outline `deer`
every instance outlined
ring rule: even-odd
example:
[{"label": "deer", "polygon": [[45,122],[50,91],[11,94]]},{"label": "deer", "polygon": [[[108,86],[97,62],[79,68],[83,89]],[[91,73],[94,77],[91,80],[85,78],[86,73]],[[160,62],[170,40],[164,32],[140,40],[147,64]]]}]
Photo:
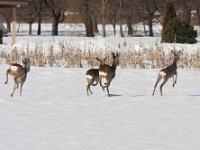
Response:
[{"label": "deer", "polygon": [[[111,96],[109,91],[109,87],[111,83],[112,80],[114,79],[117,66],[119,65],[119,58],[120,54],[118,53],[115,54],[114,51],[112,54],[111,52],[113,59],[113,61],[111,66],[107,64],[100,65],[99,68],[99,81],[101,88],[102,86],[103,92],[105,89],[106,88],[108,96],[110,97]],[[105,78],[106,80],[106,82],[104,86],[102,84],[102,78]]]},{"label": "deer", "polygon": [[[87,83],[87,89],[86,87],[87,91],[87,95],[89,96],[89,91],[91,95],[92,94],[94,93],[92,92],[90,86],[93,85],[91,86],[96,86],[99,82],[99,69],[94,69],[96,68],[87,70],[86,74],[84,75],[86,75]],[[103,60],[102,60],[97,57],[96,56],[96,60],[100,62],[100,65],[103,65],[105,62],[107,58],[106,56]]]},{"label": "deer", "polygon": [[173,63],[165,68],[159,71],[156,83],[155,84],[154,89],[152,95],[154,95],[156,87],[157,87],[157,85],[161,79],[164,79],[160,86],[160,95],[163,96],[162,88],[168,80],[168,79],[172,77],[173,78],[173,82],[172,86],[175,87],[175,85],[177,82],[177,63],[179,60],[180,55],[184,52],[180,50],[181,51],[176,52],[175,50],[171,50],[171,54],[172,53],[174,58],[173,59]]},{"label": "deer", "polygon": [[5,84],[9,83],[8,82],[8,75],[11,75],[12,76],[14,81],[14,85],[13,90],[11,94],[11,97],[13,97],[15,90],[18,89],[18,88],[20,84],[20,96],[22,96],[22,88],[27,77],[27,74],[30,70],[30,63],[29,58],[25,58],[23,59],[22,60],[23,66],[17,63],[15,63],[11,64],[9,68],[7,69],[6,74],[6,79],[4,83]]}]

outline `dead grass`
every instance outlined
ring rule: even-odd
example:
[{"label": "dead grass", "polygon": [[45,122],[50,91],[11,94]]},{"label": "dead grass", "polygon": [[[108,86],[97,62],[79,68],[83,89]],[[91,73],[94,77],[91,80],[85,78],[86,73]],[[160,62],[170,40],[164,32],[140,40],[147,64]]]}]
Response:
[{"label": "dead grass", "polygon": [[[3,63],[9,64],[17,62],[20,63],[23,57],[28,56],[30,60],[32,66],[45,67],[55,67],[78,68],[83,68],[81,67],[92,68],[96,67],[100,64],[96,59],[97,56],[101,59],[107,57],[106,63],[110,65],[112,60],[111,56],[111,52],[117,51],[109,48],[105,50],[94,50],[93,48],[83,49],[78,48],[73,46],[68,43],[60,42],[59,50],[55,50],[53,44],[50,44],[47,52],[45,53],[42,46],[42,43],[38,42],[34,50],[30,50],[29,48],[25,49],[18,49],[16,48],[12,49],[11,53],[7,53],[3,51],[0,52],[0,62]],[[165,53],[162,46],[157,45],[150,48],[147,52],[141,51],[137,51],[134,49],[127,48],[126,50],[120,52],[120,66],[123,68],[129,67],[136,68],[162,68],[172,63],[173,59],[171,53]],[[200,49],[195,53],[189,54],[184,52],[181,57],[179,63],[179,67],[183,68],[196,69],[200,69]]]}]

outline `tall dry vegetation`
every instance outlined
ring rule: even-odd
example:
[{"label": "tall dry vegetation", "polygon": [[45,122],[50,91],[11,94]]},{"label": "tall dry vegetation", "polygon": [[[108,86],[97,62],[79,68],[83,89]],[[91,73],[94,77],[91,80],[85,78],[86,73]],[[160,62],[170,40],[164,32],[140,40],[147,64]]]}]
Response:
[{"label": "tall dry vegetation", "polygon": [[[106,61],[107,64],[111,64],[112,59],[110,53],[117,50],[109,48],[106,50],[97,50],[91,47],[82,49],[81,48],[72,46],[70,43],[64,42],[60,42],[59,48],[54,46],[54,43],[50,44],[47,52],[44,51],[42,44],[42,42],[37,42],[34,50],[30,50],[29,48],[23,49],[24,48],[19,49],[15,47],[9,54],[4,51],[0,51],[0,63],[5,63],[10,64],[16,62],[20,63],[23,57],[28,56],[30,59],[30,63],[32,66],[45,67],[55,67],[78,68],[92,68],[96,67],[100,64],[96,59],[96,57],[103,58],[108,57]],[[172,57],[170,53],[164,52],[164,48],[159,44],[155,44],[155,46],[150,47],[148,51],[137,50],[137,51],[133,48],[128,48],[120,52],[120,64],[121,68],[131,67],[132,68],[141,68],[145,69],[156,68],[162,68],[166,66],[171,63]],[[179,63],[179,67],[183,68],[192,69],[200,69],[200,49],[197,49],[195,53],[188,53],[184,52],[180,59]]]}]

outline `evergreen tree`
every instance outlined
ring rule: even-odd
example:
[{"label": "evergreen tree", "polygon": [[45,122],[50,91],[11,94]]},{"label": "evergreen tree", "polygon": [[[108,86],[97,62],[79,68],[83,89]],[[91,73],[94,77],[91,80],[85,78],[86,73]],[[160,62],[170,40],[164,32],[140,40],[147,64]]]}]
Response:
[{"label": "evergreen tree", "polygon": [[161,34],[162,38],[161,42],[167,42],[171,43],[175,42],[180,43],[188,43],[193,44],[191,43],[196,43],[197,32],[194,29],[191,25],[187,24],[186,23],[181,21],[176,18],[176,13],[174,7],[172,3],[168,2],[166,5],[164,15],[163,26]]},{"label": "evergreen tree", "polygon": [[167,21],[174,20],[176,19],[176,12],[174,7],[172,3],[168,2],[169,3],[166,3],[164,15],[163,23],[163,27],[165,27],[165,25],[169,22]]}]

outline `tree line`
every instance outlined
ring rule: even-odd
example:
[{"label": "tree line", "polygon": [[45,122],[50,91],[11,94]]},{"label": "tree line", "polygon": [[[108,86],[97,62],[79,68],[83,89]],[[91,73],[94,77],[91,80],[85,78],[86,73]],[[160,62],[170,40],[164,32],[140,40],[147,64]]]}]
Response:
[{"label": "tree line", "polygon": [[[129,36],[134,36],[133,24],[143,23],[144,27],[145,35],[154,36],[153,28],[153,24],[155,20],[156,20],[162,23],[165,7],[167,2],[171,2],[174,6],[177,14],[181,20],[188,24],[192,24],[192,18],[195,15],[198,25],[200,25],[200,0],[58,0],[33,0],[27,7],[21,7],[17,9],[17,18],[18,22],[24,22],[29,24],[29,34],[32,35],[32,24],[37,22],[38,24],[37,35],[40,35],[42,30],[41,23],[46,22],[52,23],[52,35],[58,35],[58,31],[59,23],[65,22],[66,23],[72,22],[83,23],[85,26],[86,32],[86,36],[90,37],[94,37],[97,32],[98,34],[98,28],[97,24],[101,24],[103,32],[103,37],[106,37],[106,24],[112,24],[113,28],[113,33],[116,34],[116,25],[120,25],[120,34],[123,38],[124,35],[122,25],[126,23]],[[9,9],[0,9],[0,13],[3,18],[7,24],[8,31],[10,31],[10,25],[12,18],[12,11]],[[149,26],[147,31],[145,25]]]}]

